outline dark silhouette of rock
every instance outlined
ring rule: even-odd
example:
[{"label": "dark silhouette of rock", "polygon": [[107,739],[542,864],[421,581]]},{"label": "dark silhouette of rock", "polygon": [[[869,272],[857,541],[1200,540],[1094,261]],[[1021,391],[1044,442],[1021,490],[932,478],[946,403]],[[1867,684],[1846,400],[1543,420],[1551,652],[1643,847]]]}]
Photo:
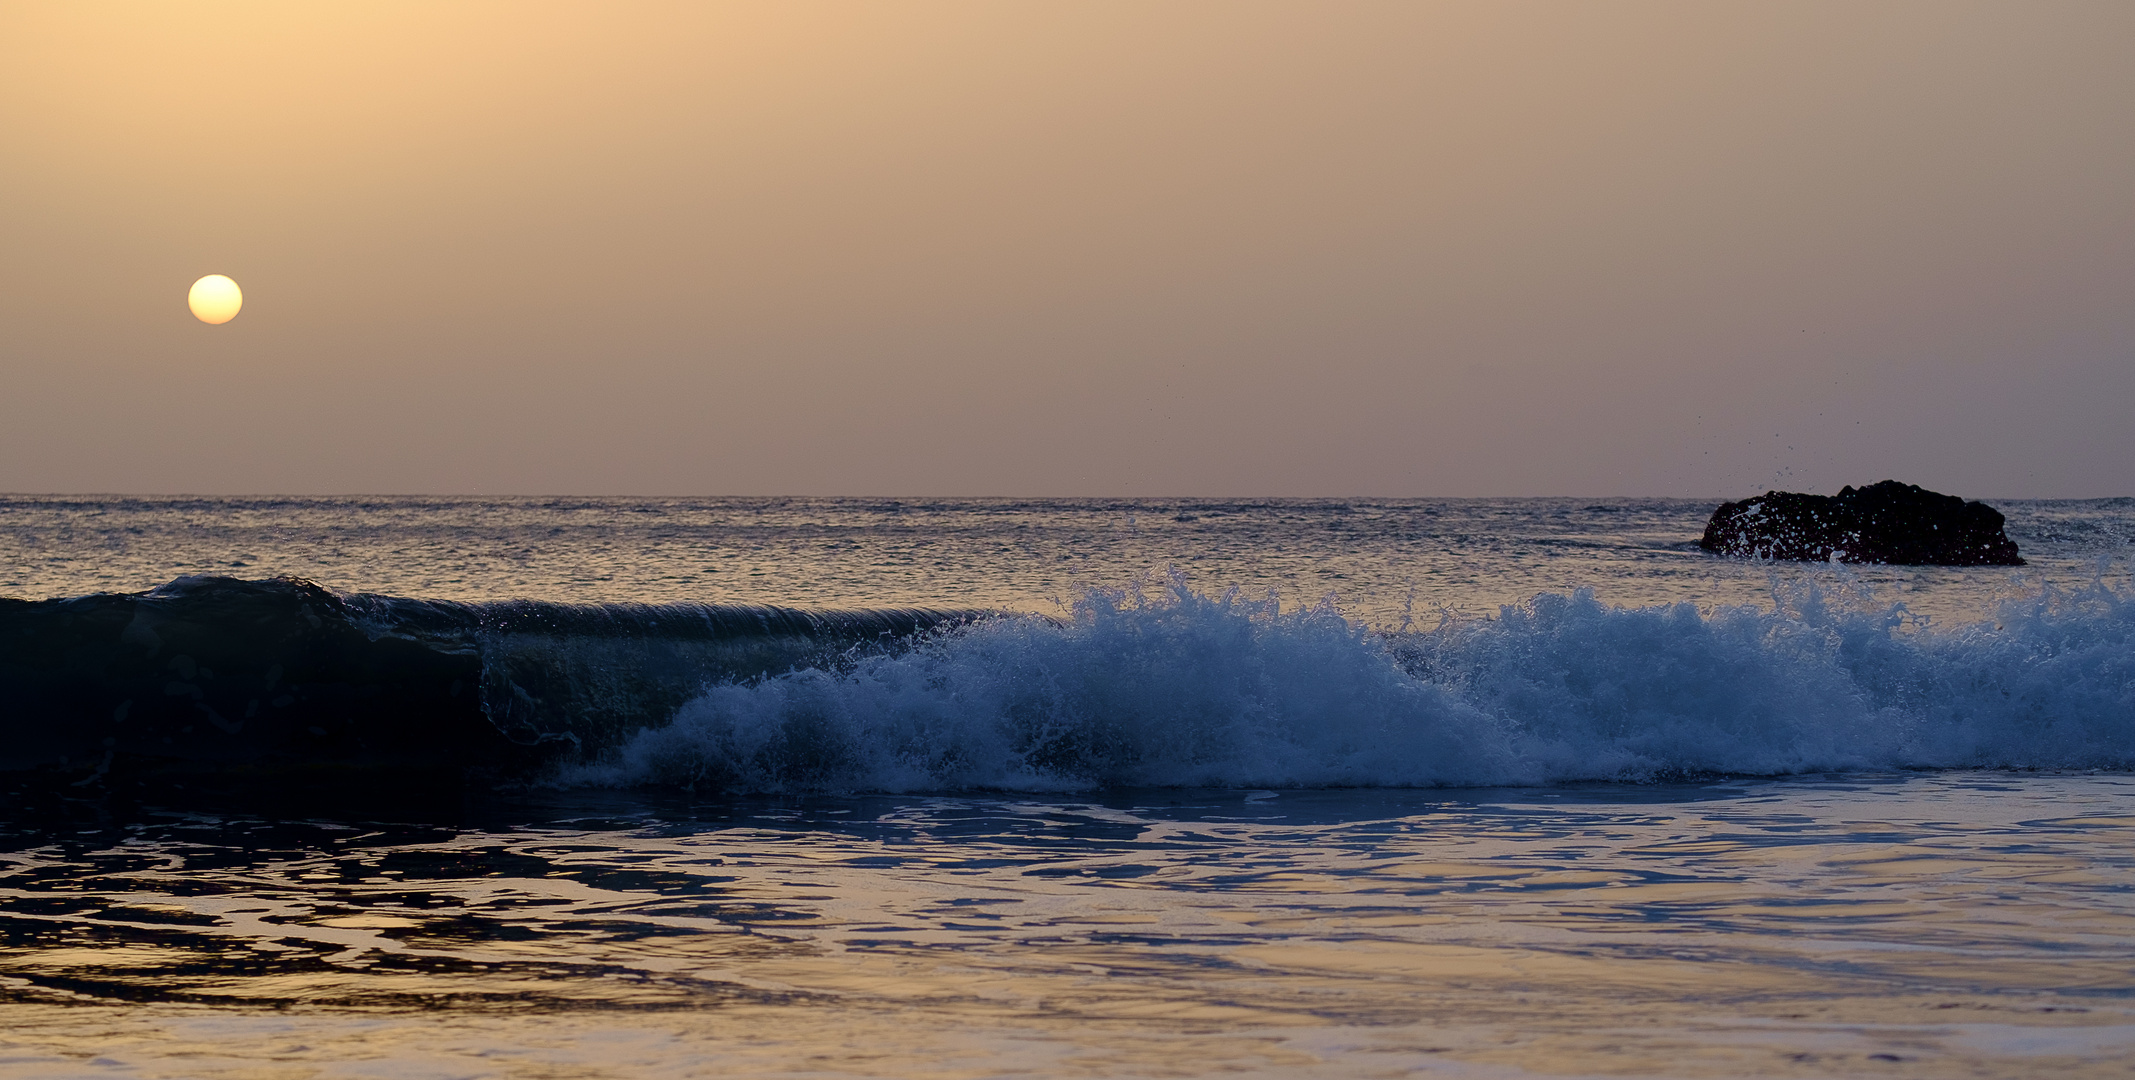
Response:
[{"label": "dark silhouette of rock", "polygon": [[1706,551],[1733,556],[1816,561],[1926,565],[2024,565],[2016,544],[2005,535],[2003,514],[1984,504],[1888,480],[1860,489],[1845,486],[1836,497],[1773,491],[1759,497],[1722,504],[1712,515],[1699,545]]}]

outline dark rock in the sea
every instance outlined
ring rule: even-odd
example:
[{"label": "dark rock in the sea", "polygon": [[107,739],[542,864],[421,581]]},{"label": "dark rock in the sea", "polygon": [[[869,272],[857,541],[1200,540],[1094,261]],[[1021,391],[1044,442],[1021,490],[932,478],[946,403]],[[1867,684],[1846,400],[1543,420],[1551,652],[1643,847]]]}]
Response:
[{"label": "dark rock in the sea", "polygon": [[1888,480],[1860,489],[1845,487],[1836,497],[1774,491],[1755,498],[1722,504],[1712,515],[1699,546],[1708,551],[1733,556],[1796,560],[1955,566],[2024,565],[2016,544],[2005,535],[2003,514],[1984,504]]}]

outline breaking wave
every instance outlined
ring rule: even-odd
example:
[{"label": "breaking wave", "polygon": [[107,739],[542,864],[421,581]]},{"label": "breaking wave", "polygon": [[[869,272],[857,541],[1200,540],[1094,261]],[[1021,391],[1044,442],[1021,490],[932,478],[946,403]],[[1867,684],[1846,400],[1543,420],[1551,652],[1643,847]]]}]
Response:
[{"label": "breaking wave", "polygon": [[710,682],[839,663],[848,657],[892,651],[922,632],[980,614],[922,610],[826,611],[731,605],[567,605],[520,601],[468,604],[332,592],[306,580],[186,577],[146,592],[31,601],[0,598],[0,772],[44,775],[68,781],[233,779],[357,777],[360,782],[404,785],[473,775],[508,781],[601,757],[647,725],[661,722]]},{"label": "breaking wave", "polygon": [[2035,591],[1974,624],[1938,628],[1824,582],[1777,588],[1770,606],[1728,608],[1606,606],[1588,591],[1541,595],[1485,619],[1447,619],[1430,629],[1374,630],[1328,605],[1286,611],[1274,600],[1198,592],[1186,584],[1087,592],[1063,618],[921,610],[833,612],[691,605],[453,604],[328,591],[310,582],[188,578],[146,593],[0,602],[0,771],[84,783],[349,777],[413,789],[436,779],[682,788],[707,793],[1089,789],[1110,786],[1463,786],[1916,768],[2135,769],[2135,590],[2100,580],[2078,589]]},{"label": "breaking wave", "polygon": [[1919,624],[1900,607],[1865,608],[1814,584],[1776,594],[1770,608],[1609,607],[1586,591],[1542,595],[1487,620],[1450,620],[1424,631],[1376,632],[1325,606],[1284,612],[1275,601],[1202,594],[1176,579],[1160,590],[1091,591],[1064,620],[1004,616],[931,632],[905,651],[713,685],[600,762],[566,769],[567,784],[682,786],[702,791],[1080,789],[1107,786],[1468,786],[1873,769],[2124,769],[2135,765],[2135,594],[2100,583],[2006,602],[1990,621],[1944,629]]}]

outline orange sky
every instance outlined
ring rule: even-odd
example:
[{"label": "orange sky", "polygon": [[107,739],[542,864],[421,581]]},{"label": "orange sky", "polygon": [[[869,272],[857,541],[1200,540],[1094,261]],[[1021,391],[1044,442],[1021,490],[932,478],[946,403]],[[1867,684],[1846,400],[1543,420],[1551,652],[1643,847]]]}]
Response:
[{"label": "orange sky", "polygon": [[[756,4],[132,4],[0,6],[0,491],[1337,495],[1731,494],[1901,478],[1972,496],[2135,495],[2135,5],[2048,3],[799,3]],[[236,278],[246,309],[220,328],[186,314],[186,288],[208,272]]]}]

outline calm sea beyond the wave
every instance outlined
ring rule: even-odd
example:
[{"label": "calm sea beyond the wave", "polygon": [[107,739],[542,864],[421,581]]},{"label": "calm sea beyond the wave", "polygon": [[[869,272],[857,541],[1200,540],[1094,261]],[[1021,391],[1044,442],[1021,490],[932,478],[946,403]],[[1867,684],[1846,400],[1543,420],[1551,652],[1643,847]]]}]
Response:
[{"label": "calm sea beyond the wave", "polygon": [[997,1077],[2079,1077],[2135,1074],[2135,500],[1997,501],[2027,566],[1963,568],[1778,563],[1707,556],[1696,543],[1717,500],[1107,500],[222,498],[0,497],[0,838],[0,1077],[192,1078]]}]

